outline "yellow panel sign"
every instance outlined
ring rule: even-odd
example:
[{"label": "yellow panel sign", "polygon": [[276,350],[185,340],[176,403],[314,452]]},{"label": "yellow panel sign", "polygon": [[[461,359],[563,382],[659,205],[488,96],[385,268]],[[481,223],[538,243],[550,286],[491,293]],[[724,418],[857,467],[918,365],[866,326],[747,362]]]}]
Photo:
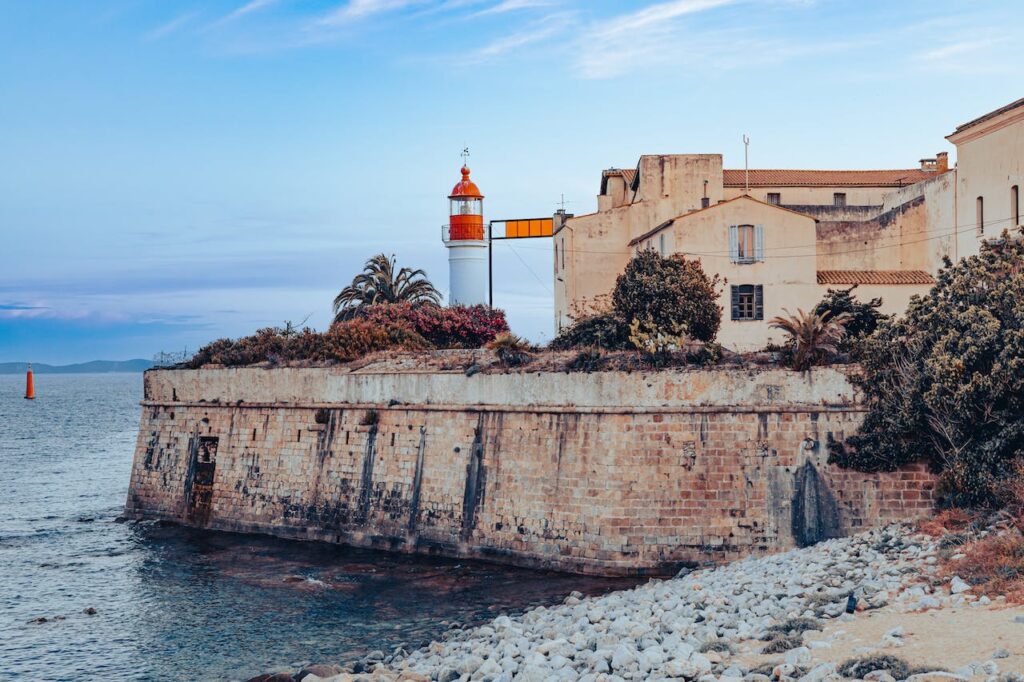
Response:
[{"label": "yellow panel sign", "polygon": [[542,218],[540,219],[524,219],[500,221],[494,221],[493,225],[497,227],[503,224],[505,227],[503,237],[495,234],[494,239],[507,239],[526,238],[549,237],[553,234],[553,218]]}]

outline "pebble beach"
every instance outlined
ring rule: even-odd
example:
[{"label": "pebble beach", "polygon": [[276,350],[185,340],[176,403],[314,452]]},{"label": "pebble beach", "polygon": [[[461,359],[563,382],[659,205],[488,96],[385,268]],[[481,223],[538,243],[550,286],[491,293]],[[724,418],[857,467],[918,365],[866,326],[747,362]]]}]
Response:
[{"label": "pebble beach", "polygon": [[[445,638],[413,651],[377,652],[345,666],[324,665],[258,678],[275,682],[290,680],[345,682],[369,681],[614,682],[629,680],[681,680],[703,682],[831,682],[849,678],[888,682],[905,679],[914,682],[1016,682],[1024,679],[1024,609],[1006,606],[1004,596],[978,594],[959,577],[939,577],[937,540],[904,525],[896,525],[848,538],[831,540],[810,547],[691,572],[596,598],[573,593],[557,606],[536,608],[516,617],[500,616],[480,628],[451,630]],[[978,644],[964,652],[962,639],[980,637]],[[988,623],[981,632],[968,633],[979,619]]]}]

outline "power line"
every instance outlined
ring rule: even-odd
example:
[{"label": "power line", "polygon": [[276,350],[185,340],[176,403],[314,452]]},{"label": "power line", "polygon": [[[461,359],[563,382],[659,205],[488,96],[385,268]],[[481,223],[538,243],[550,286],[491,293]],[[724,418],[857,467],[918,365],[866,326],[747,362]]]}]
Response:
[{"label": "power line", "polygon": [[526,262],[510,243],[509,247],[513,253],[530,273],[534,276],[535,279],[539,282],[546,292],[553,295],[553,292],[547,285],[534,271]]},{"label": "power line", "polygon": [[[971,223],[955,227],[951,230],[933,235],[919,240],[901,241],[891,244],[884,244],[865,248],[831,252],[822,255],[831,256],[869,252],[926,242],[956,235],[965,231],[959,228],[975,229],[975,224]],[[766,247],[765,251],[816,247],[822,244],[834,244],[851,243],[862,239],[830,242],[818,241],[812,244],[786,246],[782,247]],[[565,252],[617,255],[628,255],[632,249],[617,250],[613,251],[564,248]],[[675,251],[674,253],[691,256],[718,257],[726,258],[732,255],[728,252],[699,252]],[[811,254],[787,254],[771,256],[766,255],[764,259],[818,257],[818,253]],[[990,224],[1012,222],[1012,218],[992,220]],[[524,246],[520,248],[535,250],[547,250],[541,248]]]}]

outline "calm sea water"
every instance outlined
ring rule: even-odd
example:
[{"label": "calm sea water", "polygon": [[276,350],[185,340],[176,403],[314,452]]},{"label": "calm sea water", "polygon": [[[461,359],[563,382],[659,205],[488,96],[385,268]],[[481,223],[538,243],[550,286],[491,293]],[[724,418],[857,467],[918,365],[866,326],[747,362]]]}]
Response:
[{"label": "calm sea water", "polygon": [[343,662],[371,650],[422,644],[444,632],[449,622],[478,623],[500,614],[560,600],[573,589],[592,594],[629,586],[631,581],[592,579],[502,567],[484,563],[407,557],[320,544],[283,541],[261,536],[201,532],[164,524],[116,522],[126,496],[140,407],[142,375],[36,375],[37,401],[23,401],[23,376],[0,375],[0,677],[25,677],[35,680],[103,679],[162,680],[242,679],[269,670],[295,668],[307,662]]}]

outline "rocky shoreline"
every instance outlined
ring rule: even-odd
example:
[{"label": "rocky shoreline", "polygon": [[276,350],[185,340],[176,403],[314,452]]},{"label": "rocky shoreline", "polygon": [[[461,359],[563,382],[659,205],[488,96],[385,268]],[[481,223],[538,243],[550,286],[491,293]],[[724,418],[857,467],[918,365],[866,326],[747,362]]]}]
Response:
[{"label": "rocky shoreline", "polygon": [[[939,578],[938,539],[917,533],[908,525],[897,525],[780,554],[742,560],[718,568],[696,571],[668,580],[655,580],[633,589],[588,599],[574,592],[560,606],[537,608],[517,617],[500,616],[487,625],[467,630],[454,629],[442,640],[415,651],[378,652],[347,667],[314,666],[298,672],[262,676],[253,680],[319,682],[460,680],[502,682],[670,680],[705,682],[831,682],[842,679],[864,679],[873,682],[955,682],[972,679],[1005,682],[1024,682],[1023,676],[1002,664],[1012,658],[1018,668],[1024,653],[994,646],[951,672],[934,659],[912,667],[897,655],[911,633],[899,625],[887,629],[878,640],[849,649],[854,657],[844,661],[825,661],[831,648],[841,648],[851,635],[838,628],[850,627],[873,614],[930,614],[945,609],[969,611],[998,606],[1004,597],[973,594],[971,586],[958,578]],[[1024,616],[1002,611],[1010,629],[1009,640],[1024,643]]]}]

